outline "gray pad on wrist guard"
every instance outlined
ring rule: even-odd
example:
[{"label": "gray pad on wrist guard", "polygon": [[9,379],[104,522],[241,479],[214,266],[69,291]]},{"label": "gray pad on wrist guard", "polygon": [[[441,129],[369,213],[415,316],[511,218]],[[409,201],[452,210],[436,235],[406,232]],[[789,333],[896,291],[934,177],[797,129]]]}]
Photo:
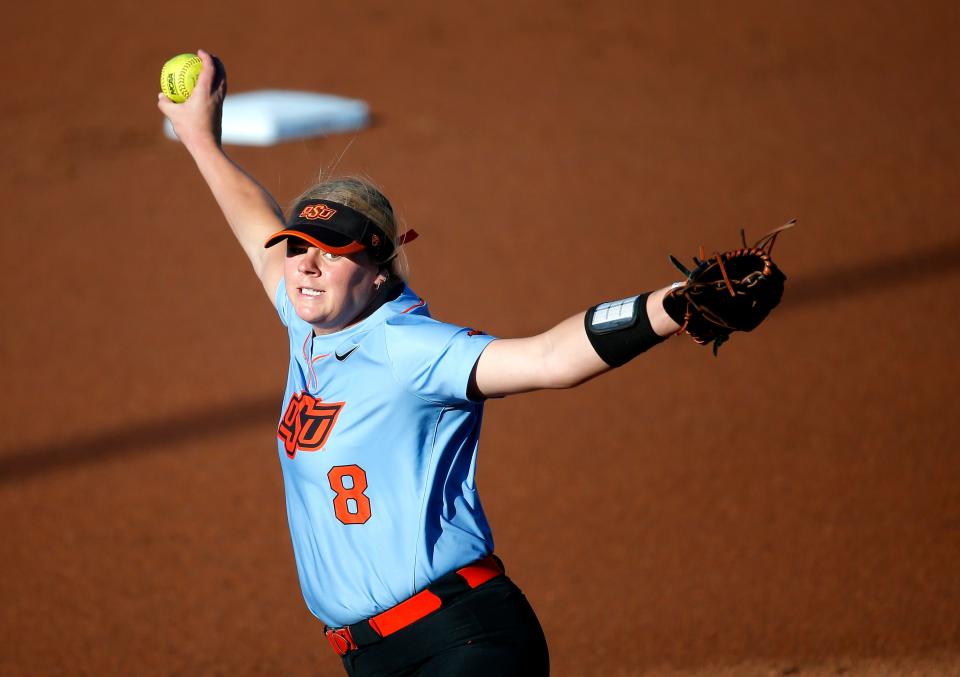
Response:
[{"label": "gray pad on wrist guard", "polygon": [[620,366],[667,338],[654,333],[646,311],[647,293],[616,301],[602,303],[589,309],[585,315],[585,327],[588,338],[600,358],[612,367]]}]

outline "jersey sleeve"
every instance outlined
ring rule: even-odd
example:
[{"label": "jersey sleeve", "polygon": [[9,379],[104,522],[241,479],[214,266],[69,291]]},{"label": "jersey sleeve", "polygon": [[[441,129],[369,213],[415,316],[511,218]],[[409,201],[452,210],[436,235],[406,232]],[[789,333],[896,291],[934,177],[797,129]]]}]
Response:
[{"label": "jersey sleeve", "polygon": [[295,316],[294,310],[291,302],[286,292],[285,281],[281,276],[275,295],[275,306],[281,321],[284,325],[289,327],[291,317]]},{"label": "jersey sleeve", "polygon": [[387,322],[384,332],[387,354],[395,377],[410,392],[426,400],[446,404],[460,404],[470,402],[467,392],[470,375],[483,350],[496,338],[474,330],[440,322],[427,318],[409,316],[398,321]]}]

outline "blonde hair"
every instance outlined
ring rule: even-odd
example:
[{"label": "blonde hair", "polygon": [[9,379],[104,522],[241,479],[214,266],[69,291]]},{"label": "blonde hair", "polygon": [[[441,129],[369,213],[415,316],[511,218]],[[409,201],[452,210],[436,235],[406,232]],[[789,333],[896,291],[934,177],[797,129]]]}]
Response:
[{"label": "blonde hair", "polygon": [[[296,204],[305,199],[325,199],[345,205],[361,213],[373,221],[393,243],[396,243],[400,226],[388,199],[373,182],[363,177],[355,176],[343,176],[324,179],[306,189],[292,204]],[[387,268],[391,275],[406,281],[409,275],[409,261],[402,247],[395,247],[393,253],[387,261],[380,262],[381,266]]]}]

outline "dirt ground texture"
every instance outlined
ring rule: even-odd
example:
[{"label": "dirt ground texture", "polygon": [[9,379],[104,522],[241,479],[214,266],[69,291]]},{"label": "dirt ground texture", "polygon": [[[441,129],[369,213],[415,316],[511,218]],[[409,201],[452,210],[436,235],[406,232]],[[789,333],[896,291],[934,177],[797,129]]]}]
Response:
[{"label": "dirt ground texture", "polygon": [[500,554],[544,622],[556,675],[960,674],[960,460],[955,443],[960,303],[958,4],[950,2],[534,2],[154,3],[107,2],[13,4],[2,50],[14,76],[0,99],[2,225],[2,441],[0,445],[0,675],[338,675],[341,669],[299,593],[287,529],[274,437],[287,359],[284,333],[185,151],[163,137],[155,101],[160,66],[169,55],[203,46],[226,61],[232,91],[287,87],[367,99],[377,122],[362,133],[228,151],[286,205],[321,169],[365,173],[380,183],[421,239],[410,247],[414,288],[428,299],[435,316],[507,337],[535,333],[595,303],[663,285],[677,278],[666,256],[728,247],[797,216],[800,226],[782,236],[775,251],[789,278],[783,304],[758,331],[736,337],[714,357],[685,338],[675,338],[621,369],[574,390],[520,396],[488,404],[477,479]]}]

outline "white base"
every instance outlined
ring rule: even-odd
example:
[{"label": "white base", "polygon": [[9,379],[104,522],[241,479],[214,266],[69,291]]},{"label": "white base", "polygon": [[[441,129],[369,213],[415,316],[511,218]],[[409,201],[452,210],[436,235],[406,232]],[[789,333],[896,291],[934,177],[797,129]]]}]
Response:
[{"label": "white base", "polygon": [[[363,101],[325,94],[284,90],[260,90],[237,94],[228,94],[224,102],[222,126],[222,142],[226,144],[266,146],[289,140],[326,134],[360,130],[369,123],[369,108]],[[177,138],[169,120],[164,121],[164,134],[171,139]]]}]

